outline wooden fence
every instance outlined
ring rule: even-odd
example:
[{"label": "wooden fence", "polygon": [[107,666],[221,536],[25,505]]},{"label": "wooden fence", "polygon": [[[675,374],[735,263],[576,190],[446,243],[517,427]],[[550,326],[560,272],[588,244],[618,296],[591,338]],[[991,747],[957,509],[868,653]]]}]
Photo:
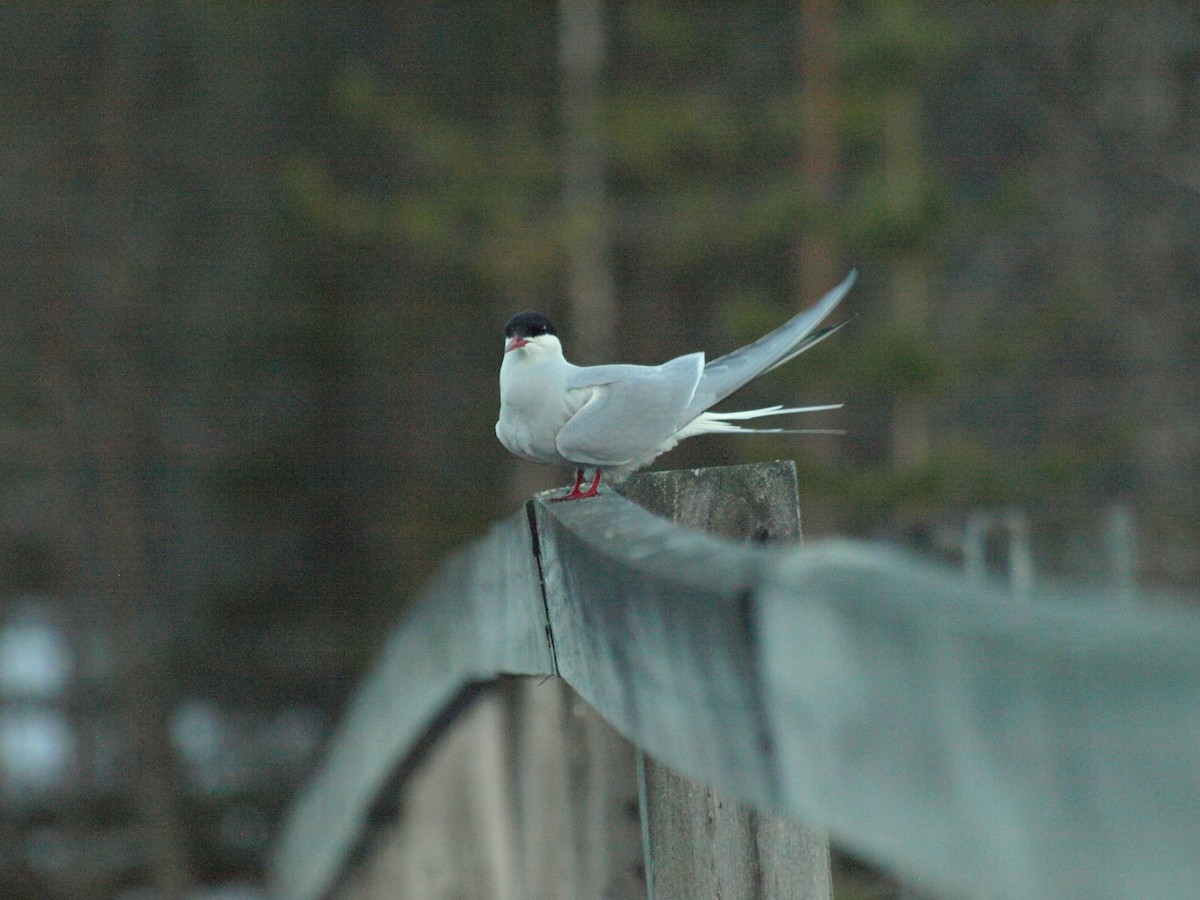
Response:
[{"label": "wooden fence", "polygon": [[1200,896],[1200,617],[1189,609],[1144,609],[1099,596],[1057,595],[1023,586],[1022,597],[876,544],[840,541],[802,549],[771,544],[799,539],[794,469],[785,463],[639,476],[625,494],[555,505],[540,498],[447,561],[390,641],[376,670],[362,685],[315,778],[292,810],[275,856],[272,889],[281,900],[394,898],[587,898],[830,897],[826,834],[925,892],[988,898],[1131,898]]}]

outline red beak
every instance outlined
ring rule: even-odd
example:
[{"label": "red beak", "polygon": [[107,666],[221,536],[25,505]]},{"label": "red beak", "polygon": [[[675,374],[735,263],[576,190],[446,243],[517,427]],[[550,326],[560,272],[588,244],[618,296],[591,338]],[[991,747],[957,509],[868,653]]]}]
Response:
[{"label": "red beak", "polygon": [[510,339],[506,345],[505,350],[506,353],[524,346],[530,342],[528,340],[520,337],[515,336]]}]

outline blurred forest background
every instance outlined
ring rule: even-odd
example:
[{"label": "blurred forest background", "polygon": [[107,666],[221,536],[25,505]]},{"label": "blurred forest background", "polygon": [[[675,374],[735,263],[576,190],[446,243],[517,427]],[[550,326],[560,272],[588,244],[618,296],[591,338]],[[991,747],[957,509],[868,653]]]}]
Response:
[{"label": "blurred forest background", "polygon": [[969,510],[1017,506],[1029,514],[1042,573],[1103,579],[1108,564],[1098,549],[1112,509],[1132,511],[1142,585],[1188,595],[1200,584],[1200,369],[1200,8],[1193,2],[760,2],[704,4],[563,0],[557,3],[319,4],[5,4],[0,7],[0,378],[0,894],[7,898],[261,897],[264,859],[284,808],[405,600],[444,552],[513,510],[528,492],[568,480],[509,458],[493,437],[503,322],[516,310],[536,307],[555,319],[573,361],[657,362],[684,351],[726,352],[786,319],[856,267],[861,279],[843,308],[859,318],[829,342],[736,397],[740,404],[846,402],[813,424],[846,428],[846,436],[695,440],[659,462],[670,467],[786,457],[798,460],[806,533],[882,536],[952,559]]}]

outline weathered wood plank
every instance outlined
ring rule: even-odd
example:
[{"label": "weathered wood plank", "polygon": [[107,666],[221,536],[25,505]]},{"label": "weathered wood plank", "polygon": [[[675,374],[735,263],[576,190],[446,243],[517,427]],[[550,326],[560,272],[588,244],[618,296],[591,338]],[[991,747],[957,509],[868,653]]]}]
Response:
[{"label": "weathered wood plank", "polygon": [[592,711],[560,679],[502,678],[466,703],[418,760],[406,762],[403,778],[385,788],[387,815],[375,814],[375,826],[344,884],[337,889],[336,900],[390,900],[399,896],[430,900],[520,900],[564,897],[638,899],[646,896],[641,860],[642,842],[636,808],[637,789],[633,748]]},{"label": "weathered wood plank", "polygon": [[1194,897],[1200,876],[1200,617],[1188,611],[1144,610],[1044,594],[1017,606],[1006,593],[883,547],[837,542],[779,558],[760,594],[758,624],[773,734],[782,763],[781,806],[797,816],[826,823],[840,839],[928,889],[981,897],[1062,898]]},{"label": "weathered wood plank", "polygon": [[375,670],[358,690],[328,750],[326,760],[286,820],[271,878],[274,895],[291,900],[322,897],[330,888],[362,836],[369,812],[395,771],[452,700],[469,682],[493,678],[498,672],[549,674],[555,671],[548,644],[540,582],[533,556],[527,515],[523,510],[447,560],[413,605],[403,625],[391,637]]},{"label": "weathered wood plank", "polygon": [[398,898],[454,898],[458,900],[524,900],[528,895],[521,888],[512,823],[513,794],[507,776],[510,762],[502,736],[507,710],[503,691],[490,690],[473,699],[440,734],[435,751],[425,754],[407,775],[395,801],[394,817],[371,834],[362,852],[365,864],[357,867],[337,893],[338,900],[394,900]]},{"label": "weathered wood plank", "polygon": [[646,473],[633,477],[620,489],[619,493],[656,515],[688,528],[728,538],[738,543],[795,543],[801,540],[800,513],[795,466],[793,461],[774,461],[769,463],[724,466],[693,470],[672,470]]},{"label": "weathered wood plank", "polygon": [[766,553],[673,525],[610,492],[588,502],[538,505],[537,511],[546,593],[560,674],[615,727],[652,755],[669,760],[684,774],[696,777],[718,776],[716,786],[765,803],[778,789],[778,774],[764,751],[769,744],[754,660],[750,599]]}]

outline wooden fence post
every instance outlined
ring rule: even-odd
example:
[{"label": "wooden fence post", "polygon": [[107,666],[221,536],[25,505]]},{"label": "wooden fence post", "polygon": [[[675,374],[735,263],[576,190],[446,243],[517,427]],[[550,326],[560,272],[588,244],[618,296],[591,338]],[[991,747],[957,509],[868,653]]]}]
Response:
[{"label": "wooden fence post", "polygon": [[[638,750],[639,795],[643,824],[647,888],[651,900],[686,900],[709,897],[754,900],[829,900],[832,895],[828,839],[826,834],[756,810],[675,772]],[[678,524],[731,538],[759,542],[800,542],[801,532],[794,466],[779,461],[769,466],[712,468],[699,473],[677,471],[645,474],[630,482],[622,493],[641,506]]]}]

